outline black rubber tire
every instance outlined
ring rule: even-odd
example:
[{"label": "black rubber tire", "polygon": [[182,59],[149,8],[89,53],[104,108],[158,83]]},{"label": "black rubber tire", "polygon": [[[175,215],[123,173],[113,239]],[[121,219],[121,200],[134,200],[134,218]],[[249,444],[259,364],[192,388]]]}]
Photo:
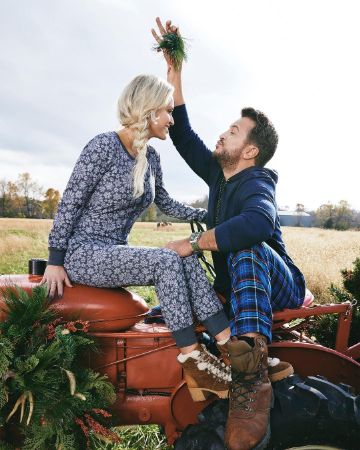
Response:
[{"label": "black rubber tire", "polygon": [[[344,450],[358,450],[360,446],[360,395],[356,396],[352,387],[344,384],[335,385],[322,376],[307,377],[303,380],[295,374],[287,378],[273,384],[275,403],[271,413],[271,439],[269,444],[266,448],[270,450],[281,450],[308,445],[325,445],[334,447]],[[187,427],[175,444],[175,450],[221,450],[225,449],[223,441],[227,416],[228,400],[217,400],[204,409],[198,417],[200,423]]]}]

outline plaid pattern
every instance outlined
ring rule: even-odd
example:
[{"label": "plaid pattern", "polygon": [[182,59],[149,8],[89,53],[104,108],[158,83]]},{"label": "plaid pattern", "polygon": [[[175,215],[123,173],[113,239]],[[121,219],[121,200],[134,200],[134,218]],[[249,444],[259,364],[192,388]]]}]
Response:
[{"label": "plaid pattern", "polygon": [[239,335],[251,332],[257,332],[267,337],[271,343],[272,310],[299,307],[303,302],[303,295],[304,289],[303,280],[299,281],[294,280],[292,272],[278,254],[264,242],[245,250],[229,254],[228,261],[229,272],[232,288],[230,302],[228,310],[232,335]]}]

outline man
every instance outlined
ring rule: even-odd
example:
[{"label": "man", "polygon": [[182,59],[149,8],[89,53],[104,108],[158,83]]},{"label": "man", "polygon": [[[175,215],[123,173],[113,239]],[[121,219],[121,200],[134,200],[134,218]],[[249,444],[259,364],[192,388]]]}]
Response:
[{"label": "man", "polygon": [[[215,150],[211,152],[192,129],[190,125],[182,92],[181,69],[175,70],[168,55],[164,54],[168,67],[168,80],[174,87],[174,126],[170,128],[170,136],[177,150],[194,172],[209,185],[209,200],[207,222],[208,231],[192,234],[190,238],[171,242],[167,246],[182,256],[188,256],[195,251],[211,250],[216,273],[214,288],[226,297],[226,303],[231,324],[231,339],[220,349],[230,361],[232,374],[230,389],[229,413],[224,441],[230,450],[265,449],[270,437],[269,416],[272,399],[272,391],[268,376],[267,343],[271,342],[272,310],[297,307],[302,304],[305,293],[304,277],[287,253],[282,238],[275,199],[276,173],[264,167],[274,154],[278,143],[278,136],[273,125],[263,113],[252,108],[243,108],[240,118],[235,120],[219,138]],[[178,32],[177,28],[168,21],[165,29],[158,18],[157,23],[161,36],[168,32]],[[161,37],[152,29],[155,39],[161,43]]]}]

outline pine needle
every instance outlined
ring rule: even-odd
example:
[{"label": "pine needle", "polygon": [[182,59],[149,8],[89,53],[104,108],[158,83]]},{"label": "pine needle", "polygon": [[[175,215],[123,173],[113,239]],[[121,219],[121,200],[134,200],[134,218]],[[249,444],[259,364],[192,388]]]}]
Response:
[{"label": "pine needle", "polygon": [[187,55],[186,50],[185,39],[181,36],[176,33],[168,33],[163,35],[160,43],[154,45],[154,50],[157,51],[163,50],[169,55],[170,59],[174,66],[175,70],[179,70],[183,62],[187,60]]},{"label": "pine needle", "polygon": [[114,387],[106,377],[82,366],[81,359],[84,349],[90,349],[94,344],[94,339],[81,330],[76,330],[66,335],[61,334],[63,327],[59,325],[55,326],[55,334],[49,339],[48,330],[50,325],[60,323],[56,311],[51,308],[48,302],[46,290],[38,287],[28,293],[14,285],[0,292],[4,299],[7,314],[5,320],[0,323],[0,424],[10,421],[18,413],[20,423],[26,425],[21,428],[24,434],[23,450],[45,450],[52,448],[71,450],[84,447],[84,434],[73,419],[87,415],[91,415],[94,407],[106,408],[117,399]]}]

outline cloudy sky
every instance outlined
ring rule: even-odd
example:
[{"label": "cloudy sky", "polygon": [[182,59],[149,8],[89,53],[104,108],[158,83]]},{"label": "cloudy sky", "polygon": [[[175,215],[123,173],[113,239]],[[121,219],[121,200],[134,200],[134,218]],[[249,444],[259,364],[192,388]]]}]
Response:
[{"label": "cloudy sky", "polygon": [[[170,18],[180,26],[182,34],[190,40],[189,60],[184,69],[184,90],[193,127],[212,150],[218,137],[239,115],[242,106],[253,106],[266,112],[278,129],[280,140],[277,154],[268,165],[279,172],[278,204],[293,207],[299,202],[312,209],[325,202],[346,199],[355,209],[360,209],[359,180],[359,129],[360,81],[359,55],[360,29],[358,25],[357,1],[307,0],[225,0],[221,1],[195,0],[0,0],[0,179],[15,180],[18,174],[26,171],[45,188],[52,187],[63,190],[80,151],[93,136],[101,132],[118,128],[116,116],[116,101],[124,85],[140,72],[165,76],[165,67],[160,56],[151,50],[153,41],[150,30],[157,15],[164,19]],[[183,200],[193,200],[206,194],[206,185],[194,175],[177,154],[169,140],[151,142],[161,153],[167,188],[174,197]]]}]

